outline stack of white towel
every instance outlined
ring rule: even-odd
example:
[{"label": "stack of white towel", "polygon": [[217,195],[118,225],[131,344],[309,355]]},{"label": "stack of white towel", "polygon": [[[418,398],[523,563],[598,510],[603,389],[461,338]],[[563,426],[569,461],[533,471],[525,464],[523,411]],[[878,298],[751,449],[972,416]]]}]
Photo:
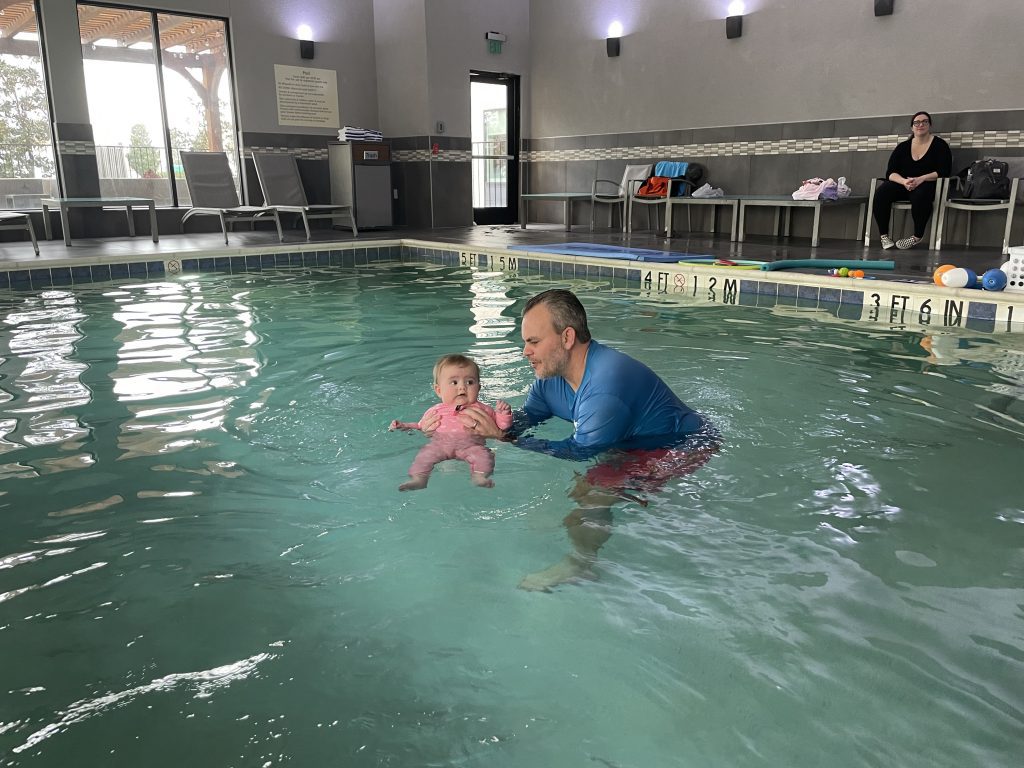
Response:
[{"label": "stack of white towel", "polygon": [[382,142],[382,134],[380,131],[361,128],[360,127],[344,126],[338,133],[339,140],[349,142],[355,141],[372,142]]}]

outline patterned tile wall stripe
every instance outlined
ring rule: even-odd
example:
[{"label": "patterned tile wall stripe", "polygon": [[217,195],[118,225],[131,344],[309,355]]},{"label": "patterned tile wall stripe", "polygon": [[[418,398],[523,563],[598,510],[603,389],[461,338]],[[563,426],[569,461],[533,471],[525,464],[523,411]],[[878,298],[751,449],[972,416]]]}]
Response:
[{"label": "patterned tile wall stripe", "polygon": [[243,153],[246,158],[251,158],[253,153],[290,154],[299,159],[320,160],[328,160],[328,148],[290,147],[280,147],[250,146],[244,148]]},{"label": "patterned tile wall stripe", "polygon": [[[890,150],[906,137],[905,133],[887,135],[706,143],[673,145],[545,150],[533,150],[522,153],[525,162],[545,162],[599,160],[657,159],[667,157],[698,157],[807,154],[812,153]],[[1001,131],[955,132],[943,134],[952,148],[980,148],[993,149],[1024,148],[1024,132],[1017,130]]]},{"label": "patterned tile wall stripe", "polygon": [[[602,160],[655,159],[666,157],[777,155],[890,150],[906,136],[902,134],[887,135],[770,140],[605,148],[533,150],[522,153],[523,162],[546,162]],[[1011,148],[1024,148],[1024,130],[953,132],[944,135],[952,148],[1006,149]],[[441,149],[436,154],[430,149],[392,150],[392,157],[395,162],[446,162],[467,163],[473,160],[471,151],[463,150]],[[251,146],[244,149],[245,157],[251,157],[252,152],[291,154],[301,159],[326,160],[328,156],[327,148],[310,148]],[[59,153],[71,155],[96,155],[96,147],[92,141],[58,141]]]},{"label": "patterned tile wall stripe", "polygon": [[[472,159],[472,152],[464,150],[439,150],[435,155],[429,148],[420,150],[392,150],[391,157],[394,162],[446,162],[469,163]],[[310,148],[252,146],[244,148],[244,153],[247,158],[251,157],[252,152],[282,154],[291,154],[300,159],[328,160],[328,150],[324,148]]]},{"label": "patterned tile wall stripe", "polygon": [[430,150],[393,150],[392,155],[393,160],[400,162],[456,162],[467,163],[472,161],[472,152],[465,150],[446,150],[442,149],[435,154]]},{"label": "patterned tile wall stripe", "polygon": [[72,140],[62,140],[57,142],[58,153],[68,155],[96,155],[96,147],[94,141]]},{"label": "patterned tile wall stripe", "polygon": [[443,247],[425,241],[396,241],[375,246],[326,249],[302,247],[298,250],[211,253],[203,256],[185,255],[160,261],[142,260],[123,263],[82,264],[0,271],[0,289],[17,292],[129,279],[165,279],[192,273],[247,273],[296,268],[353,268],[385,262],[424,262],[486,269],[519,275],[603,281],[609,289],[634,291],[645,297],[655,296],[686,304],[725,304],[773,308],[818,309],[840,319],[866,322],[892,329],[931,329],[964,327],[983,332],[1024,332],[1024,294],[980,294],[976,291],[939,289],[924,283],[849,280],[839,284],[816,275],[767,273],[756,278],[748,272],[742,277],[728,270],[688,265],[651,264],[503,250],[477,252]]}]

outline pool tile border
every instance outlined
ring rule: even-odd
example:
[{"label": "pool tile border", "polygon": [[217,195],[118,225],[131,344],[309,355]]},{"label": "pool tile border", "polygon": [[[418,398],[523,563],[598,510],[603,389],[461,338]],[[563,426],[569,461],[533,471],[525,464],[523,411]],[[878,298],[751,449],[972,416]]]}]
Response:
[{"label": "pool tile border", "polygon": [[300,245],[214,251],[200,256],[194,252],[171,254],[162,259],[142,258],[130,260],[63,263],[0,270],[0,291],[19,292],[116,281],[165,279],[194,274],[231,274],[311,268],[357,268],[392,262],[426,263],[564,280],[583,279],[605,283],[610,289],[630,291],[644,298],[656,297],[688,304],[740,305],[763,308],[788,307],[825,312],[837,318],[857,320],[891,328],[964,327],[983,332],[1024,332],[1024,292],[988,293],[976,290],[940,288],[921,281],[893,279],[855,280],[784,271],[754,272],[707,265],[647,263],[504,249],[469,250],[427,241],[398,239],[369,245],[357,243],[334,246]]}]

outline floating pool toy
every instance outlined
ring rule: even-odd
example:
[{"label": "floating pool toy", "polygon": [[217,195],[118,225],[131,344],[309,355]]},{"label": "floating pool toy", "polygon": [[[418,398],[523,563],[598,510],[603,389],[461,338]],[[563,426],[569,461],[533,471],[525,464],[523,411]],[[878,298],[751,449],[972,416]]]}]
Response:
[{"label": "floating pool toy", "polygon": [[1006,272],[1001,269],[994,269],[986,270],[981,279],[982,286],[985,290],[994,291],[1000,291],[1004,290],[1007,284],[1008,277]]},{"label": "floating pool toy", "polygon": [[831,259],[787,259],[763,264],[760,269],[767,271],[801,268],[822,269],[839,268],[858,269],[895,270],[895,260],[853,260]]},{"label": "floating pool toy", "polygon": [[683,259],[677,262],[682,265],[693,265],[723,267],[738,269],[760,269],[767,262],[756,260],[728,259],[705,257],[695,257],[691,258]]},{"label": "floating pool toy", "polygon": [[949,264],[943,264],[936,268],[933,274],[933,280],[936,285],[944,285],[942,278],[943,274],[951,270],[956,268],[955,265]]},{"label": "floating pool toy", "polygon": [[977,286],[978,280],[976,273],[971,269],[955,267],[945,271],[940,276],[941,284],[946,287],[955,288],[973,288]]}]

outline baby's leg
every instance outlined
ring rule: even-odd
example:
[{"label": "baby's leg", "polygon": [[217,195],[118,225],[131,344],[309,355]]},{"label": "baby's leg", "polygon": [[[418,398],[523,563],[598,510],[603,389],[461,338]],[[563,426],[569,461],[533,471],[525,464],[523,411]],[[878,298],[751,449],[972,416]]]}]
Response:
[{"label": "baby's leg", "polygon": [[436,442],[432,441],[421,447],[409,470],[410,480],[403,483],[398,487],[400,491],[424,489],[427,485],[429,476],[435,465],[447,457],[446,453]]},{"label": "baby's leg", "polygon": [[489,488],[494,487],[494,483],[490,476],[481,472],[471,471],[471,479],[474,485],[481,487],[485,487]]},{"label": "baby's leg", "polygon": [[471,480],[475,486],[489,488],[495,486],[490,477],[494,468],[494,452],[482,445],[473,445],[459,451],[458,457],[470,464],[471,472]]},{"label": "baby's leg", "polygon": [[429,477],[429,473],[424,474],[410,475],[410,480],[409,480],[399,485],[399,491],[418,490],[427,487]]}]

